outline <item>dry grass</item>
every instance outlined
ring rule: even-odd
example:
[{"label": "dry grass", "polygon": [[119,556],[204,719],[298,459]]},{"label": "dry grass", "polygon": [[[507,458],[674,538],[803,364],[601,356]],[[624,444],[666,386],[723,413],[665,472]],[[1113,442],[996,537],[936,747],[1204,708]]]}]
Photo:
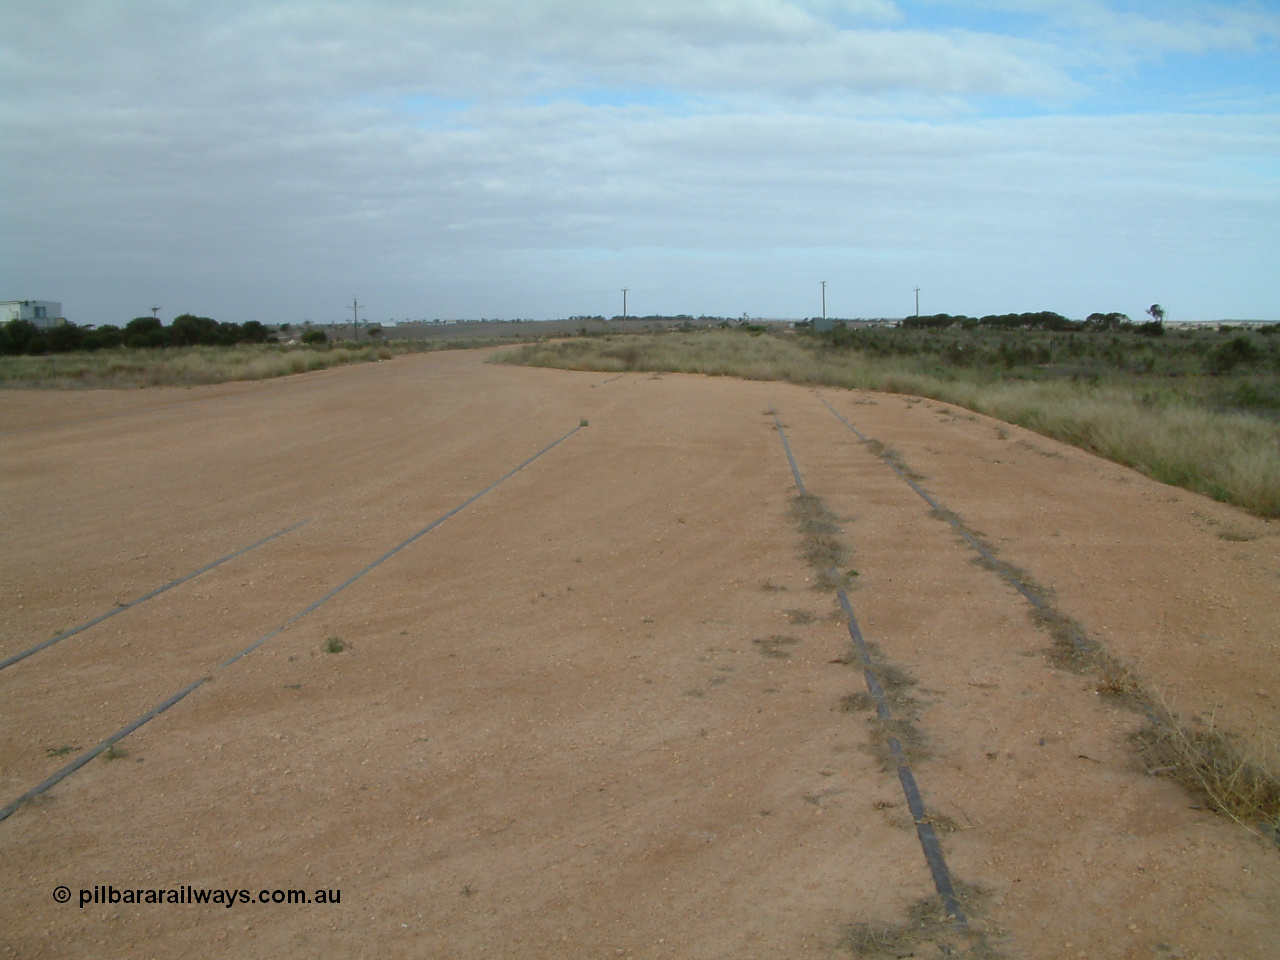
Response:
[{"label": "dry grass", "polygon": [[511,339],[475,338],[454,340],[428,341],[395,340],[384,343],[338,343],[316,347],[269,344],[222,347],[205,346],[153,349],[123,349],[34,356],[0,356],[0,388],[79,389],[127,389],[160,386],[193,386],[235,381],[268,379],[344,365],[388,360],[402,353],[474,348],[511,343]]},{"label": "dry grass", "polygon": [[[1148,722],[1131,738],[1148,773],[1174,780],[1203,801],[1208,808],[1225,815],[1249,829],[1280,843],[1280,776],[1266,758],[1252,760],[1232,735],[1217,728],[1212,718],[1186,725],[1158,694],[1151,693],[1135,666],[1113,655],[1079,623],[1056,608],[1049,591],[1035,582],[1028,573],[999,558],[990,543],[982,542],[994,559],[983,564],[1006,577],[1017,578],[1039,601],[1032,618],[1053,638],[1048,660],[1057,667],[1095,678],[1095,692],[1147,717]],[[939,519],[955,518],[952,513],[933,511]],[[981,542],[978,534],[964,529]]]},{"label": "dry grass", "polygon": [[840,531],[835,515],[830,512],[818,497],[803,493],[792,500],[792,516],[800,534],[802,556],[815,572],[815,585],[818,589],[835,590],[847,587],[850,576],[840,572],[840,568],[848,559],[848,551],[837,538]]},{"label": "dry grass", "polygon": [[[904,922],[895,924],[875,921],[855,924],[846,928],[838,946],[855,956],[867,960],[903,960],[907,958],[946,957],[968,958],[972,960],[994,960],[1000,956],[989,944],[983,934],[957,924],[947,915],[938,897],[929,897],[914,903]],[[958,898],[970,919],[979,912],[986,895],[971,888],[957,889]]]},{"label": "dry grass", "polygon": [[823,351],[801,337],[761,336],[719,331],[572,339],[538,344],[501,354],[498,362],[598,371],[658,370],[783,381],[929,397],[1019,425],[1137,469],[1158,480],[1238,505],[1264,517],[1280,516],[1280,425],[1250,414],[1223,412],[1184,403],[1153,403],[1136,389],[1119,384],[1098,386],[1069,380],[983,382],[976,379],[946,378],[911,367],[909,361],[850,352]]},{"label": "dry grass", "polygon": [[1196,717],[1191,724],[1183,724],[1162,702],[1158,704],[1156,718],[1131,737],[1149,774],[1174,780],[1203,801],[1208,808],[1224,815],[1280,844],[1280,778],[1266,763],[1250,759],[1232,735],[1217,728],[1212,716],[1205,720]]}]

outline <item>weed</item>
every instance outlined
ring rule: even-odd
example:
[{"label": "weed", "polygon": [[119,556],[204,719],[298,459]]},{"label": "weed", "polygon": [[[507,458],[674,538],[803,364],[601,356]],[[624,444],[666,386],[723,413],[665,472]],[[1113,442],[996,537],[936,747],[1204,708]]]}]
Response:
[{"label": "weed", "polygon": [[875,710],[875,701],[869,693],[864,691],[843,695],[839,701],[839,711],[847,713],[856,713]]},{"label": "weed", "polygon": [[128,756],[128,751],[113,743],[100,755],[103,761],[108,761],[122,759]]},{"label": "weed", "polygon": [[[969,960],[994,960],[1000,956],[988,943],[986,936],[971,926],[967,928],[958,924],[948,916],[937,896],[920,900],[912,906],[905,921],[897,924],[873,921],[855,924],[847,927],[839,943],[840,947],[855,956],[867,960],[901,960],[929,955],[965,958]],[[957,896],[971,923],[987,895],[975,889],[961,886],[957,890]]]},{"label": "weed", "polygon": [[[867,749],[878,761],[881,769],[887,773],[895,773],[900,764],[910,767],[932,756],[926,740],[914,723],[908,719],[891,717],[883,718],[876,716],[869,720],[874,734]],[[895,754],[890,743],[891,738],[897,742],[902,754],[901,762]]]},{"label": "weed", "polygon": [[794,625],[806,625],[814,622],[815,618],[810,612],[799,609],[789,609],[783,611],[789,622]]},{"label": "weed", "polygon": [[332,654],[338,654],[347,649],[347,644],[340,638],[336,636],[332,636],[325,641],[325,652]]},{"label": "weed", "polygon": [[798,638],[776,635],[766,639],[757,639],[752,641],[758,651],[764,656],[776,659],[788,659],[790,655],[786,648],[800,642]]},{"label": "weed", "polygon": [[1131,739],[1150,774],[1173,779],[1204,802],[1210,808],[1280,843],[1280,776],[1262,764],[1248,758],[1231,735],[1216,728],[1214,717],[1185,726],[1161,701],[1156,708],[1156,718],[1134,734]]},{"label": "weed", "polygon": [[47,748],[46,755],[51,758],[65,756],[80,748],[78,746],[68,745],[64,745],[57,748]]},{"label": "weed", "polygon": [[1220,539],[1230,542],[1249,542],[1258,539],[1257,534],[1243,533],[1232,530],[1220,530],[1217,535]]},{"label": "weed", "polygon": [[839,572],[839,568],[848,558],[848,552],[837,538],[840,528],[836,522],[836,518],[825,506],[819,497],[809,494],[802,494],[792,500],[792,515],[801,536],[801,551],[805,560],[814,570],[817,576],[815,586],[819,589],[837,590],[847,586],[848,577]]}]

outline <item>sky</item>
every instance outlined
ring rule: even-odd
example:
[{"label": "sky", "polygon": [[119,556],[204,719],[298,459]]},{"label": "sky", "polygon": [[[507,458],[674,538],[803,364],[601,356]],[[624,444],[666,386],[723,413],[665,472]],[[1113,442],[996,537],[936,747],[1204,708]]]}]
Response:
[{"label": "sky", "polygon": [[245,0],[0,0],[0,299],[59,300],[74,323],[121,324],[158,306],[162,320],[186,312],[237,322],[341,322],[357,297],[362,321],[618,315],[625,286],[629,313],[803,318],[821,313],[821,285],[831,317],[892,317],[920,313],[1125,312],[1136,318],[1158,301],[1171,319],[1280,318],[1280,2],[1166,0]]}]

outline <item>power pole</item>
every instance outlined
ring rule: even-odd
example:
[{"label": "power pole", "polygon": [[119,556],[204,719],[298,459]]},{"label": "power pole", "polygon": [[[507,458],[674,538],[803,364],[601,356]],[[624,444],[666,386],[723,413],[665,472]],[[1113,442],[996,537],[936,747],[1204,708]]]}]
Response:
[{"label": "power pole", "polygon": [[623,295],[623,319],[626,320],[627,318],[627,298],[628,288],[624,287],[621,291]]},{"label": "power pole", "polygon": [[358,339],[358,311],[361,305],[358,304],[357,299],[353,296],[353,339]]},{"label": "power pole", "polygon": [[822,295],[822,319],[826,320],[825,288],[827,283],[825,280],[820,282]]},{"label": "power pole", "polygon": [[156,306],[152,306],[154,307],[150,308],[153,314],[153,318],[158,319],[158,311],[160,308]]},{"label": "power pole", "polygon": [[919,315],[919,297],[920,287],[914,288],[915,296],[915,315],[918,319]]}]

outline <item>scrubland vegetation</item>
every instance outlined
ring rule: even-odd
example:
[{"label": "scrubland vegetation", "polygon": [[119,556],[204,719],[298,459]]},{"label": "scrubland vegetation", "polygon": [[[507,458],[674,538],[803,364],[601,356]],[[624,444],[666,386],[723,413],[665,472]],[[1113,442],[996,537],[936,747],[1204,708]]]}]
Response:
[{"label": "scrubland vegetation", "polygon": [[0,356],[0,388],[132,388],[154,386],[190,386],[241,380],[267,379],[348,364],[388,359],[403,353],[470,348],[513,343],[511,338],[473,338],[465,340],[313,343],[300,346],[272,344],[243,344],[232,346],[195,346],[152,348],[120,347],[95,351],[77,351],[39,355]]},{"label": "scrubland vegetation", "polygon": [[1053,330],[1057,323],[1018,327],[987,324],[968,318],[920,318],[921,323],[894,328],[836,329],[828,333],[774,333],[753,325],[718,330],[576,338],[527,346],[500,355],[502,362],[601,371],[676,371],[881,391],[934,398],[1020,425],[1138,469],[1159,480],[1236,504],[1265,517],[1280,516],[1280,336],[1245,330],[1165,330],[1161,324],[1127,324],[1112,314],[1091,322]]}]

